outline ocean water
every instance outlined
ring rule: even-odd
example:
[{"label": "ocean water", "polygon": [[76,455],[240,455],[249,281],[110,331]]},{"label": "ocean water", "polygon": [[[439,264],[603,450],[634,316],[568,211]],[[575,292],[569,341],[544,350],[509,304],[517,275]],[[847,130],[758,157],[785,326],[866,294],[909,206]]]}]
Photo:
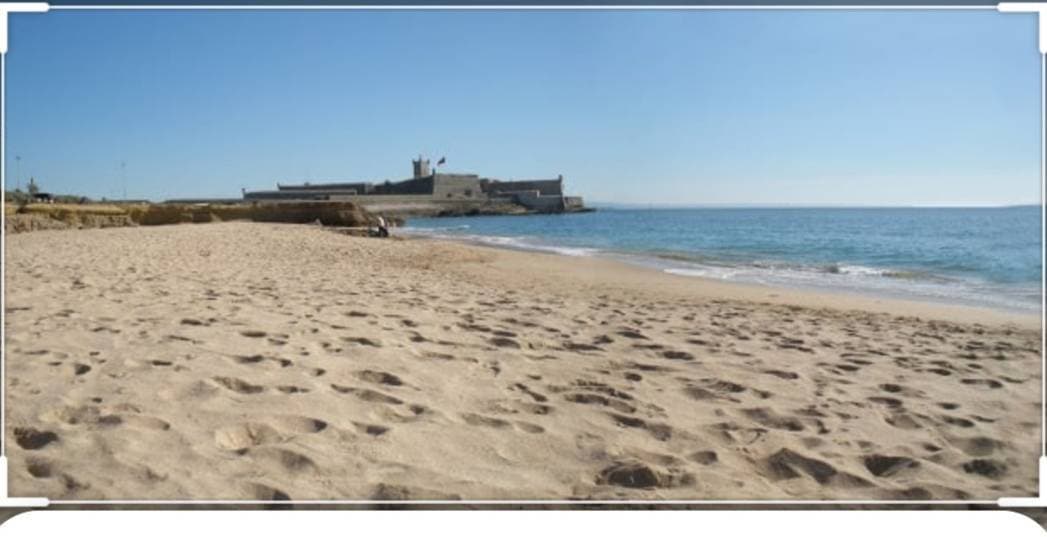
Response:
[{"label": "ocean water", "polygon": [[798,208],[604,209],[589,213],[557,215],[420,218],[409,220],[403,232],[513,248],[553,252],[565,255],[610,257],[676,274],[760,284],[853,292],[861,294],[981,306],[1026,312],[1040,311],[1042,287],[1040,206],[998,208]]}]

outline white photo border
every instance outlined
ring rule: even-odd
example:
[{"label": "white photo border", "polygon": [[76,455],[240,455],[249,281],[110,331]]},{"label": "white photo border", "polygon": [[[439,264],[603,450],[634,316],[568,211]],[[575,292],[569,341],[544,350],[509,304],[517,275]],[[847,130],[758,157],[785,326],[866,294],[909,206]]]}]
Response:
[{"label": "white photo border", "polygon": [[[1047,217],[1044,204],[1047,199],[1047,91],[1044,84],[1047,73],[1047,3],[1018,2],[989,5],[667,5],[473,5],[144,5],[50,5],[40,2],[0,3],[0,146],[3,152],[3,162],[0,166],[0,183],[6,184],[7,141],[6,134],[6,54],[8,47],[8,14],[13,13],[45,13],[51,11],[260,11],[268,10],[287,11],[759,11],[837,11],[841,10],[896,11],[997,11],[1003,13],[1039,13],[1040,88],[1041,98],[1040,168],[1041,254],[1041,443],[1041,455],[1039,461],[1039,496],[1027,498],[1000,498],[996,500],[636,500],[396,500],[53,500],[46,498],[13,498],[8,496],[7,438],[0,447],[0,508],[36,508],[54,505],[82,506],[95,505],[227,505],[306,505],[325,506],[348,505],[414,505],[427,506],[474,505],[510,506],[515,505],[600,505],[615,506],[668,505],[679,506],[717,505],[799,506],[814,505],[864,506],[984,505],[1012,508],[1047,507],[1047,357],[1047,336],[1047,281],[1044,277],[1044,266],[1047,261]],[[6,327],[0,326],[0,389],[6,395]],[[6,398],[0,395],[0,431],[6,434]],[[6,247],[6,231],[0,230],[0,251]],[[0,300],[6,304],[5,282],[0,282]],[[6,259],[0,259],[0,272],[6,275]]]}]

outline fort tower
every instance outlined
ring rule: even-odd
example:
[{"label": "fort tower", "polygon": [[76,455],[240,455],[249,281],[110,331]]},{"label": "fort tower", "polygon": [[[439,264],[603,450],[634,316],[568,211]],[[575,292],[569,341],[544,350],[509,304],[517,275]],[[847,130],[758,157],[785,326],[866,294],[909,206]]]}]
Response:
[{"label": "fort tower", "polygon": [[412,160],[413,170],[413,179],[430,176],[430,161],[427,159],[423,159],[420,154],[417,160]]}]

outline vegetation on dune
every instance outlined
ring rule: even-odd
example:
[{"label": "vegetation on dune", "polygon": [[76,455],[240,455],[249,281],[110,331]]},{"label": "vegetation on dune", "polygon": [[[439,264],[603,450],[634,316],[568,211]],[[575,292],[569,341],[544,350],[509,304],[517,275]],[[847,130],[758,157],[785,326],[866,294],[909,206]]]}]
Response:
[{"label": "vegetation on dune", "polygon": [[271,203],[189,204],[162,204],[127,202],[96,203],[83,196],[42,194],[34,178],[30,178],[27,193],[20,190],[6,191],[4,199],[5,229],[8,233],[47,229],[116,227],[142,225],[160,225],[186,223],[201,223],[238,220],[281,223],[318,223],[329,226],[368,226],[376,219],[357,204],[349,202],[311,201]]},{"label": "vegetation on dune", "polygon": [[329,226],[368,226],[375,218],[362,208],[352,202],[315,202],[236,204],[135,204],[122,205],[98,203],[70,204],[64,203],[5,203],[5,231],[18,232],[45,229],[110,227],[214,222],[239,220],[281,223],[318,223]]}]

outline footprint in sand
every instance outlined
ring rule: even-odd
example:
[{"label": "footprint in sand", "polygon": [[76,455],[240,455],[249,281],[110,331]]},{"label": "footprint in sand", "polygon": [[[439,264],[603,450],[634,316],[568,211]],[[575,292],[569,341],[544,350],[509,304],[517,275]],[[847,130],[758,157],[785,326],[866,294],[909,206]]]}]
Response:
[{"label": "footprint in sand", "polygon": [[866,398],[871,402],[883,405],[890,409],[897,409],[902,407],[903,403],[901,400],[889,397],[874,396],[876,397],[870,397]]},{"label": "footprint in sand", "polygon": [[131,427],[152,430],[166,431],[171,429],[171,425],[167,422],[161,419],[148,416],[128,415],[122,417],[124,423]]},{"label": "footprint in sand", "polygon": [[971,438],[965,438],[955,439],[949,442],[968,455],[978,457],[982,457],[990,455],[999,449],[1005,446],[1005,443],[999,441],[988,437],[973,437]]},{"label": "footprint in sand", "polygon": [[519,421],[515,422],[511,422],[502,419],[489,417],[473,413],[463,413],[459,415],[468,425],[488,427],[499,429],[514,427],[522,431],[533,434],[538,434],[546,432],[544,428],[535,424]]},{"label": "footprint in sand", "polygon": [[608,414],[616,424],[626,427],[643,429],[649,433],[656,439],[662,441],[668,440],[672,434],[672,428],[664,424],[650,423],[638,418],[609,412]]},{"label": "footprint in sand", "polygon": [[770,369],[772,370],[764,370],[763,373],[787,380],[795,380],[799,378],[799,375],[793,372],[778,370]]},{"label": "footprint in sand", "polygon": [[867,480],[854,475],[841,472],[831,465],[821,460],[804,456],[785,447],[765,459],[765,463],[771,475],[776,479],[791,479],[807,475],[822,485],[834,484],[839,486],[852,487],[857,486],[862,487],[872,485]]},{"label": "footprint in sand", "polygon": [[742,412],[749,418],[759,424],[770,428],[794,432],[804,431],[805,427],[799,419],[792,417],[780,415],[771,409],[766,407],[759,408],[743,409]]},{"label": "footprint in sand", "polygon": [[[713,378],[706,378],[689,385],[684,388],[684,393],[690,398],[698,401],[719,400],[724,400],[736,403],[742,402],[733,396],[748,391],[746,387],[732,382]],[[754,390],[754,393],[764,399],[768,398],[770,393]]]},{"label": "footprint in sand", "polygon": [[269,461],[274,463],[279,467],[291,473],[300,473],[308,471],[315,471],[317,467],[316,463],[309,457],[288,449],[268,446],[248,450],[253,458],[260,461]]},{"label": "footprint in sand", "polygon": [[383,435],[388,432],[391,428],[381,425],[353,422],[354,427],[358,432],[377,437]]},{"label": "footprint in sand", "polygon": [[690,353],[685,351],[668,350],[661,353],[662,357],[670,360],[691,361],[695,359],[694,355]]},{"label": "footprint in sand", "polygon": [[598,351],[602,350],[599,346],[582,343],[570,342],[566,342],[563,346],[565,350],[573,351],[577,352],[590,351]]},{"label": "footprint in sand", "polygon": [[707,466],[718,462],[718,456],[715,451],[707,450],[693,452],[687,456],[688,459],[699,464]]},{"label": "footprint in sand", "polygon": [[252,355],[250,356],[233,356],[232,358],[236,363],[241,364],[256,364],[261,362],[267,358],[261,355]]},{"label": "footprint in sand", "polygon": [[302,433],[307,434],[318,433],[324,430],[328,427],[328,423],[322,420],[308,417],[290,415],[288,416],[279,416],[269,420],[274,426],[283,431],[291,433]]},{"label": "footprint in sand", "polygon": [[472,413],[462,413],[460,415],[467,424],[475,426],[482,426],[496,428],[506,428],[511,426],[511,422],[501,419],[488,417]]},{"label": "footprint in sand", "polygon": [[920,466],[919,462],[908,457],[894,456],[887,456],[874,454],[863,458],[863,464],[871,474],[877,477],[891,477],[898,473],[908,469],[914,469]]},{"label": "footprint in sand", "polygon": [[408,409],[410,413],[406,415],[399,413],[387,406],[379,407],[372,412],[372,416],[379,421],[383,422],[404,423],[413,423],[436,413],[432,410],[422,405],[408,405]]},{"label": "footprint in sand", "polygon": [[226,389],[242,394],[257,394],[263,392],[265,388],[259,385],[255,385],[234,377],[213,377],[214,381]]},{"label": "footprint in sand", "polygon": [[44,479],[52,477],[53,473],[52,468],[52,463],[46,459],[40,458],[29,458],[26,462],[26,470],[33,478]]},{"label": "footprint in sand", "polygon": [[992,389],[998,389],[1003,387],[1003,384],[995,380],[989,379],[962,379],[961,381],[963,384],[976,386],[983,386]]},{"label": "footprint in sand", "polygon": [[974,474],[993,479],[997,479],[1007,474],[1007,465],[1002,462],[990,459],[975,459],[963,464],[963,468],[966,473]]},{"label": "footprint in sand", "polygon": [[214,444],[221,449],[231,451],[240,451],[262,445],[282,442],[285,438],[275,429],[269,425],[258,423],[246,423],[237,425],[220,428],[214,431]]},{"label": "footprint in sand", "polygon": [[85,364],[79,363],[69,364],[69,369],[74,376],[80,376],[86,374],[92,370],[91,366]]},{"label": "footprint in sand", "polygon": [[270,486],[258,483],[248,483],[243,486],[246,493],[250,498],[261,501],[289,501],[292,499],[285,492]]},{"label": "footprint in sand", "polygon": [[457,501],[462,499],[460,495],[435,490],[416,487],[410,487],[385,483],[378,483],[367,496],[368,499],[378,501],[399,501],[415,499],[423,499],[430,500],[435,499]]},{"label": "footprint in sand", "polygon": [[381,347],[382,343],[377,340],[365,337],[342,337],[341,339],[347,342],[354,343],[365,346],[377,347]]},{"label": "footprint in sand", "polygon": [[335,384],[331,384],[331,388],[339,393],[348,394],[352,394],[364,401],[396,405],[401,405],[403,401],[394,397],[375,391],[369,389],[350,387]]},{"label": "footprint in sand", "polygon": [[514,423],[517,428],[525,432],[533,434],[537,434],[544,433],[545,429],[539,425],[533,424],[526,422],[518,421]]},{"label": "footprint in sand", "polygon": [[527,386],[521,383],[516,383],[510,387],[510,389],[517,390],[522,392],[531,398],[536,402],[543,403],[548,401],[548,397],[535,391],[531,389]]},{"label": "footprint in sand", "polygon": [[554,411],[554,407],[546,404],[517,401],[512,401],[512,406],[521,411],[536,415],[549,415]]},{"label": "footprint in sand", "polygon": [[628,488],[645,489],[668,488],[681,485],[693,485],[695,481],[695,475],[688,473],[683,473],[678,469],[670,469],[666,472],[657,470],[645,463],[633,460],[627,460],[614,463],[602,469],[597,475],[595,481],[599,485],[608,485]]},{"label": "footprint in sand", "polygon": [[367,382],[392,386],[402,386],[404,383],[400,378],[392,374],[380,371],[370,370],[364,370],[353,373],[356,377]]},{"label": "footprint in sand", "polygon": [[973,421],[963,418],[959,418],[945,415],[941,416],[942,420],[948,424],[959,427],[966,428],[970,428],[975,426],[975,423]]},{"label": "footprint in sand", "polygon": [[507,337],[495,337],[488,340],[490,344],[500,348],[512,348],[517,349],[521,348],[520,344],[515,340],[511,338]]},{"label": "footprint in sand", "polygon": [[621,401],[609,398],[599,394],[589,393],[569,393],[564,395],[564,399],[570,402],[582,404],[606,406],[625,413],[634,413],[637,409],[633,406]]},{"label": "footprint in sand", "polygon": [[39,450],[50,444],[59,440],[58,434],[50,431],[43,431],[32,428],[15,427],[13,431],[16,443],[20,447],[27,450]]}]

